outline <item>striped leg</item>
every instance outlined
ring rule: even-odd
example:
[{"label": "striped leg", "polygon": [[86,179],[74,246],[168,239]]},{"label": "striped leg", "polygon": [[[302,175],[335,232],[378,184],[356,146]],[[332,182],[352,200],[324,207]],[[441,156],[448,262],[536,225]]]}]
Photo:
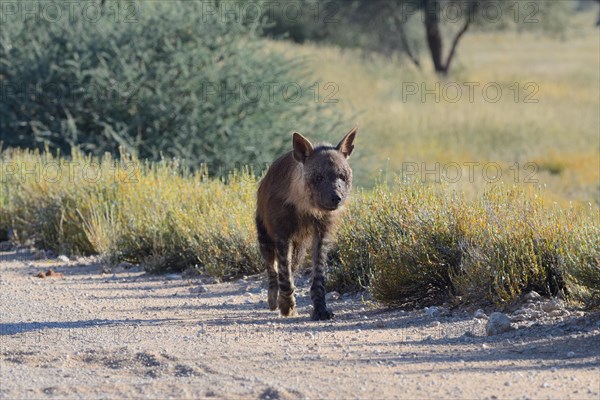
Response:
[{"label": "striped leg", "polygon": [[313,311],[311,316],[313,320],[330,320],[335,315],[326,307],[325,294],[325,280],[324,271],[326,264],[328,248],[328,238],[324,235],[316,233],[313,242],[313,250],[312,254],[313,262],[313,266],[311,292],[311,299],[313,303]]},{"label": "striped leg", "polygon": [[267,272],[268,282],[268,303],[270,310],[277,310],[277,305],[278,291],[279,289],[277,271],[277,266],[275,254],[276,254],[274,243],[268,235],[261,221],[257,217],[257,227],[260,250],[265,266]]},{"label": "striped leg", "polygon": [[277,245],[278,277],[279,290],[278,305],[280,312],[282,316],[292,316],[296,314],[295,310],[296,302],[295,304],[293,275],[291,269],[291,259],[292,249],[291,242],[287,241],[280,241]]},{"label": "striped leg", "polygon": [[265,260],[268,279],[268,301],[269,309],[273,311],[277,309],[277,300],[279,292],[278,277],[278,267],[275,258],[275,254],[274,247],[269,255],[271,259]]}]

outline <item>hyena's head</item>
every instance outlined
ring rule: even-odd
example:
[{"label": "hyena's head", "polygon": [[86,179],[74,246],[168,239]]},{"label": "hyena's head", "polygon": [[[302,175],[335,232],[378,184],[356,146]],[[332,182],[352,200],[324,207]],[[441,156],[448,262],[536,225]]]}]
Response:
[{"label": "hyena's head", "polygon": [[293,133],[293,153],[295,160],[303,164],[302,175],[311,205],[322,211],[334,211],[343,205],[352,187],[352,171],[347,160],[354,150],[354,141],[359,127],[355,127],[347,133],[337,146],[322,144],[314,146],[304,137],[298,133]]}]

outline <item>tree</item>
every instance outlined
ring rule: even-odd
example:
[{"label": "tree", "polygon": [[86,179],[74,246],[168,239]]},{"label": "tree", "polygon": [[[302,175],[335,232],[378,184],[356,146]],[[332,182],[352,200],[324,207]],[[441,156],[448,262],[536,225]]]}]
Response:
[{"label": "tree", "polygon": [[443,75],[447,75],[456,52],[459,41],[468,29],[474,17],[474,15],[480,3],[474,1],[466,6],[466,14],[462,28],[457,32],[452,41],[450,51],[445,61],[443,61],[443,38],[440,29],[440,0],[423,0],[422,4],[424,16],[423,20],[426,33],[427,42],[433,63],[436,72]]},{"label": "tree", "polygon": [[[371,47],[384,53],[399,52],[404,54],[416,67],[421,68],[421,62],[418,56],[418,49],[414,49],[414,41],[407,32],[406,25],[414,18],[420,18],[425,34],[425,39],[435,71],[443,76],[448,74],[460,40],[478,16],[477,11],[481,5],[493,1],[498,4],[498,0],[395,0],[383,1],[361,0],[338,0],[343,19],[351,26],[357,25],[362,28],[363,32],[374,32],[375,42]],[[460,27],[454,34],[443,31],[441,25],[449,19],[447,14],[450,9],[454,14],[453,23],[458,23]],[[445,36],[450,34],[450,52],[444,57],[444,48]],[[416,34],[413,29],[412,35]]]},{"label": "tree", "polygon": [[[421,48],[427,48],[435,71],[441,75],[449,74],[461,40],[472,26],[487,30],[500,30],[514,28],[521,30],[540,30],[547,34],[555,35],[564,33],[573,4],[567,1],[526,0],[330,0],[321,3],[317,0],[289,0],[275,3],[285,8],[294,3],[294,9],[305,9],[300,18],[286,18],[286,14],[280,10],[266,17],[270,23],[264,34],[271,36],[282,36],[298,42],[311,41],[324,41],[343,47],[355,47],[384,54],[403,54],[418,68],[423,65],[419,56]],[[591,1],[581,2],[589,8]]]}]

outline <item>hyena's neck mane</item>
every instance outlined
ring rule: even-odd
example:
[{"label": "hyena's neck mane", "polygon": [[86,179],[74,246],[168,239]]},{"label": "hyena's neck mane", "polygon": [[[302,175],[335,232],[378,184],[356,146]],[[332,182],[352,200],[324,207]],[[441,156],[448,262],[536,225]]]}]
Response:
[{"label": "hyena's neck mane", "polygon": [[306,180],[303,164],[295,161],[291,152],[289,155],[291,162],[295,164],[292,165],[289,183],[289,189],[284,203],[294,206],[298,214],[309,215],[316,217],[322,217],[323,212],[313,205],[310,196],[310,192]]}]

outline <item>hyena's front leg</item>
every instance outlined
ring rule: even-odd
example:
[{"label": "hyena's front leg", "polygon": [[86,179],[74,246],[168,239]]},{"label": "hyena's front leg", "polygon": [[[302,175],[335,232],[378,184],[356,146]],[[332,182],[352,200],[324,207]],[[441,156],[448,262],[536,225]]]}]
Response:
[{"label": "hyena's front leg", "polygon": [[282,316],[292,316],[296,314],[295,309],[296,304],[294,294],[295,286],[294,286],[291,262],[292,246],[291,241],[280,241],[277,245],[278,277],[279,294],[278,299],[278,306]]},{"label": "hyena's front leg", "polygon": [[277,265],[273,257],[273,263],[267,266],[267,275],[269,278],[269,290],[267,295],[269,303],[269,310],[273,311],[277,310],[277,296],[279,296],[279,285],[277,282]]},{"label": "hyena's front leg", "polygon": [[277,310],[278,287],[278,279],[276,259],[276,250],[274,242],[269,236],[261,220],[257,218],[257,227],[260,250],[267,273],[268,281],[268,303],[270,310]]},{"label": "hyena's front leg", "polygon": [[313,266],[311,292],[311,299],[313,303],[313,311],[311,316],[313,320],[329,320],[335,315],[326,307],[325,292],[325,279],[324,272],[326,264],[328,249],[328,240],[327,236],[316,232],[313,242],[313,253],[312,251]]},{"label": "hyena's front leg", "polygon": [[265,258],[266,269],[268,278],[268,303],[270,311],[276,310],[278,306],[277,302],[279,290],[278,277],[278,267],[275,258],[275,252],[273,248],[269,258]]}]

